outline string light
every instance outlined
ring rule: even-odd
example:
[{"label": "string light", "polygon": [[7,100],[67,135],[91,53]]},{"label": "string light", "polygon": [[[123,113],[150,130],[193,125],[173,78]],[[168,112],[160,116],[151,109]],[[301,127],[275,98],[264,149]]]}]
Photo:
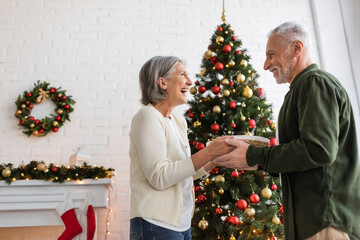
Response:
[{"label": "string light", "polygon": [[111,205],[110,191],[110,187],[108,186],[107,185],[108,191],[107,190],[108,194],[107,199],[108,204],[108,208],[106,217],[105,222],[106,231],[104,232],[106,232],[105,236],[105,240],[107,240],[109,235],[110,235],[110,230],[109,232],[108,228],[110,224],[110,213],[112,212]]}]

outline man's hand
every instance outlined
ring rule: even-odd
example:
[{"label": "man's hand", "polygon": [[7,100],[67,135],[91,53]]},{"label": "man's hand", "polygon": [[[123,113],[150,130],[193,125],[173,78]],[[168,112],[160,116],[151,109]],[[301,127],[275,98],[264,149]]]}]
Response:
[{"label": "man's hand", "polygon": [[242,140],[232,139],[225,139],[225,142],[230,145],[234,147],[235,147],[235,149],[229,153],[217,157],[213,159],[213,163],[214,162],[218,165],[224,166],[241,170],[257,170],[257,165],[251,167],[247,164],[246,157],[246,153],[249,146],[249,145],[246,141]]}]

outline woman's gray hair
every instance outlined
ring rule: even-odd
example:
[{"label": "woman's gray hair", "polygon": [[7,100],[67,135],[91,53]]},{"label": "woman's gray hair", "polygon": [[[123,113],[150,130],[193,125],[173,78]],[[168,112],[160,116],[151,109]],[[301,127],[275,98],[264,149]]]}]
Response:
[{"label": "woman's gray hair", "polygon": [[299,24],[295,22],[285,22],[269,32],[268,37],[269,37],[274,34],[278,34],[279,35],[284,39],[287,46],[290,46],[294,41],[299,40],[304,44],[304,48],[310,51],[310,43],[308,35],[304,28]]},{"label": "woman's gray hair", "polygon": [[174,65],[179,62],[183,62],[177,57],[173,56],[155,56],[148,60],[142,67],[139,73],[139,81],[142,94],[141,100],[142,104],[146,105],[150,103],[156,103],[164,100],[167,96],[166,92],[158,86],[158,80],[160,77],[167,78],[173,73],[174,69]]}]

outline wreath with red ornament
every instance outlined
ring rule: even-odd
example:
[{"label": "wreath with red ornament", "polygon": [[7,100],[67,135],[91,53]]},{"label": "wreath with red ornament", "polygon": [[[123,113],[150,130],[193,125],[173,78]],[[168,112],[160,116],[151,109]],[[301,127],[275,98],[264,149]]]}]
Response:
[{"label": "wreath with red ornament", "polygon": [[[19,95],[17,101],[15,102],[17,109],[15,113],[15,117],[19,119],[18,125],[25,129],[23,133],[29,136],[31,135],[39,137],[45,136],[50,132],[57,132],[60,127],[62,127],[66,120],[70,121],[69,114],[74,111],[73,106],[75,102],[71,97],[65,94],[67,90],[61,90],[61,87],[57,88],[50,86],[50,84],[44,81],[44,82],[36,81],[38,82],[34,84],[35,88],[30,91],[24,91],[24,95]],[[56,114],[51,114],[42,119],[35,119],[35,117],[31,115],[32,109],[34,108],[35,104],[39,104],[43,102],[46,102],[49,98],[55,103],[56,107],[54,110]]]}]

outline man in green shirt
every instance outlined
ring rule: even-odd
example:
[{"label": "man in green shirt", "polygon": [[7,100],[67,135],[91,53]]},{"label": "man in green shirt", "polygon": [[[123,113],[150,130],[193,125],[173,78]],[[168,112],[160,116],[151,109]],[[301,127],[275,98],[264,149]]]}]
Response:
[{"label": "man in green shirt", "polygon": [[242,141],[233,139],[227,140],[228,144],[235,146],[235,150],[228,154],[214,159],[217,164],[239,169],[246,169],[258,165],[268,172],[281,174],[283,193],[285,240],[302,239],[324,239],[328,240],[351,239],[360,239],[360,179],[357,138],[353,113],[349,98],[344,88],[334,76],[318,68],[316,64],[312,63],[309,50],[308,36],[301,26],[295,23],[287,22],[279,26],[270,32],[266,48],[266,58],[263,69],[271,71],[278,84],[289,83],[290,89],[286,95],[278,117],[278,133],[279,145],[261,148],[250,145]]}]

